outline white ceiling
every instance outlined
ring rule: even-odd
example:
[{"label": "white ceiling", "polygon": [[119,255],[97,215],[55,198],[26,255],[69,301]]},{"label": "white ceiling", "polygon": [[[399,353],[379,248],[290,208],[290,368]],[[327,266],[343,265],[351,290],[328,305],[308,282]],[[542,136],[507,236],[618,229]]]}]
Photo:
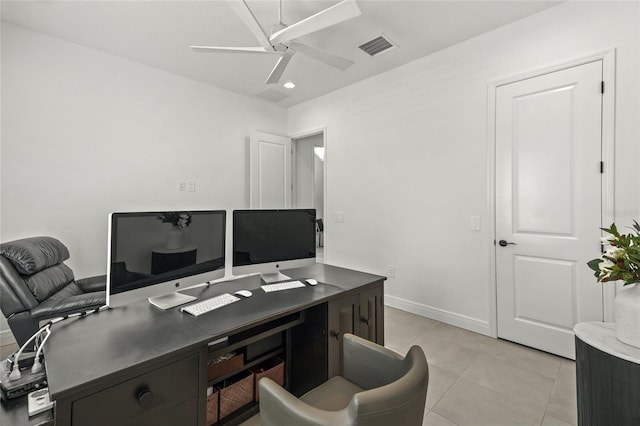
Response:
[{"label": "white ceiling", "polygon": [[[2,20],[215,86],[250,96],[260,95],[267,89],[289,95],[277,104],[287,107],[335,90],[393,68],[558,4],[559,1],[532,0],[465,1],[449,0],[358,0],[362,15],[356,18],[306,36],[301,41],[355,61],[355,65],[343,72],[299,54],[292,59],[281,80],[295,82],[297,86],[291,91],[279,85],[265,85],[265,81],[277,59],[271,55],[212,54],[194,53],[188,45],[259,46],[252,34],[224,0],[128,1],[85,0],[75,1],[1,1]],[[283,0],[283,22],[291,24],[339,2],[334,0]],[[278,0],[247,0],[248,5],[267,34],[278,19]],[[357,47],[380,35],[384,35],[399,47],[372,58]]]}]

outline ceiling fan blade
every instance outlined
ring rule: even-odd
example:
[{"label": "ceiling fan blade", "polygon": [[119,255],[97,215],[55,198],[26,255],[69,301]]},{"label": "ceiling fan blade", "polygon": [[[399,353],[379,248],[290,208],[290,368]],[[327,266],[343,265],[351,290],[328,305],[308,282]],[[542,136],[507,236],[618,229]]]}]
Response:
[{"label": "ceiling fan blade", "polygon": [[274,54],[281,55],[284,53],[278,51],[270,50],[266,50],[261,47],[229,47],[207,46],[190,46],[190,48],[196,52],[211,53],[243,53],[270,54]]},{"label": "ceiling fan blade", "polygon": [[355,0],[343,0],[343,1],[311,16],[287,27],[271,35],[269,41],[274,45],[292,40],[356,17],[361,14]]},{"label": "ceiling fan blade", "polygon": [[293,56],[296,51],[290,47],[278,61],[275,66],[268,78],[265,84],[273,84],[278,83],[289,62]]},{"label": "ceiling fan blade", "polygon": [[292,41],[288,43],[290,47],[294,48],[297,51],[340,70],[345,71],[354,64],[354,62],[345,58],[302,43]]},{"label": "ceiling fan blade", "polygon": [[275,50],[273,46],[270,42],[266,34],[249,8],[244,0],[227,0],[228,4],[232,7],[235,12],[250,30],[264,49],[267,50]]}]

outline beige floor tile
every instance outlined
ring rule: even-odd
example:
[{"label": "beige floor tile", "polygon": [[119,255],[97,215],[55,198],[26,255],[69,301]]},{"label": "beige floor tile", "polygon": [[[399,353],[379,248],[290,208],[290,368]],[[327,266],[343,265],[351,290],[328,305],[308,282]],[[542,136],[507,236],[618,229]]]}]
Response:
[{"label": "beige floor tile", "polygon": [[445,418],[431,411],[425,412],[425,414],[422,426],[459,426],[455,424],[457,423],[452,422]]},{"label": "beige floor tile", "polygon": [[14,343],[6,345],[0,346],[0,360],[4,360],[5,359],[10,355],[17,351],[19,348],[17,344]]},{"label": "beige floor tile", "polygon": [[390,320],[396,324],[400,325],[411,326],[416,326],[433,327],[442,324],[438,321],[434,320],[418,315],[398,309],[387,306],[385,306],[385,321]]},{"label": "beige floor tile", "polygon": [[389,307],[385,307],[385,346],[395,350],[400,353],[405,354],[414,341],[424,333],[440,324],[439,322],[416,315]]},{"label": "beige floor tile", "polygon": [[553,396],[564,399],[567,401],[575,404],[577,399],[576,388],[576,379],[575,362],[571,361],[564,361],[558,373],[553,393]]},{"label": "beige floor tile", "polygon": [[484,354],[480,354],[460,377],[484,386],[504,395],[530,404],[544,411],[555,384],[554,379],[519,368],[514,367],[500,359]]},{"label": "beige floor tile", "polygon": [[431,409],[458,378],[458,375],[432,364],[429,367],[429,379],[426,404],[427,409]]},{"label": "beige floor tile", "polygon": [[554,417],[567,423],[571,425],[577,425],[577,403],[567,402],[564,398],[552,395],[547,406],[546,410],[546,414]]},{"label": "beige floor tile", "polygon": [[544,412],[516,399],[508,397],[485,387],[461,378],[450,388],[434,407],[432,411],[449,420],[461,426],[513,426],[540,425],[543,418]]},{"label": "beige floor tile", "polygon": [[[520,368],[552,378],[556,377],[562,363],[565,359],[557,356],[501,339],[495,339],[485,336],[480,336],[483,338],[471,343],[473,348],[478,351],[483,352],[497,358],[501,359],[515,367]],[[467,340],[462,343],[466,344]]]},{"label": "beige floor tile", "polygon": [[460,345],[458,339],[454,336],[445,335],[440,332],[433,334],[431,330],[415,340],[414,344],[421,346],[424,351],[430,366],[434,365],[450,371],[458,375],[462,374],[479,354],[479,352]]},{"label": "beige floor tile", "polygon": [[567,360],[563,362],[556,379],[552,393],[548,403],[546,413],[569,424],[577,425],[577,396],[576,387],[575,362]]},{"label": "beige floor tile", "polygon": [[572,426],[572,425],[549,415],[545,415],[541,426]]}]

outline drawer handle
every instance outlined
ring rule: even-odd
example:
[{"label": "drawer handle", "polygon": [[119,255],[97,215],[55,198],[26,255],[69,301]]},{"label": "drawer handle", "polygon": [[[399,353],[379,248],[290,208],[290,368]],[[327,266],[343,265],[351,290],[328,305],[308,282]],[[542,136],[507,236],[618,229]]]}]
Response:
[{"label": "drawer handle", "polygon": [[335,338],[335,339],[339,341],[340,339],[340,334],[341,334],[340,332],[330,331],[330,336]]},{"label": "drawer handle", "polygon": [[147,389],[139,392],[137,397],[139,405],[143,408],[148,408],[152,406],[155,398],[153,392]]},{"label": "drawer handle", "polygon": [[366,318],[362,317],[361,316],[360,321],[363,323],[367,325],[369,325],[369,318]]}]

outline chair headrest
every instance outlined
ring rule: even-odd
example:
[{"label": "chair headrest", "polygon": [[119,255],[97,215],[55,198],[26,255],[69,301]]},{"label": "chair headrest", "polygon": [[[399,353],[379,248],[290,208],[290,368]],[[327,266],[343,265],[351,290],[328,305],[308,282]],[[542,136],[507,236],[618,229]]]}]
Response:
[{"label": "chair headrest", "polygon": [[41,236],[22,239],[0,244],[0,254],[9,260],[21,275],[31,275],[41,271],[47,268],[61,263],[69,258],[69,252],[66,246],[57,239],[50,237]]}]

